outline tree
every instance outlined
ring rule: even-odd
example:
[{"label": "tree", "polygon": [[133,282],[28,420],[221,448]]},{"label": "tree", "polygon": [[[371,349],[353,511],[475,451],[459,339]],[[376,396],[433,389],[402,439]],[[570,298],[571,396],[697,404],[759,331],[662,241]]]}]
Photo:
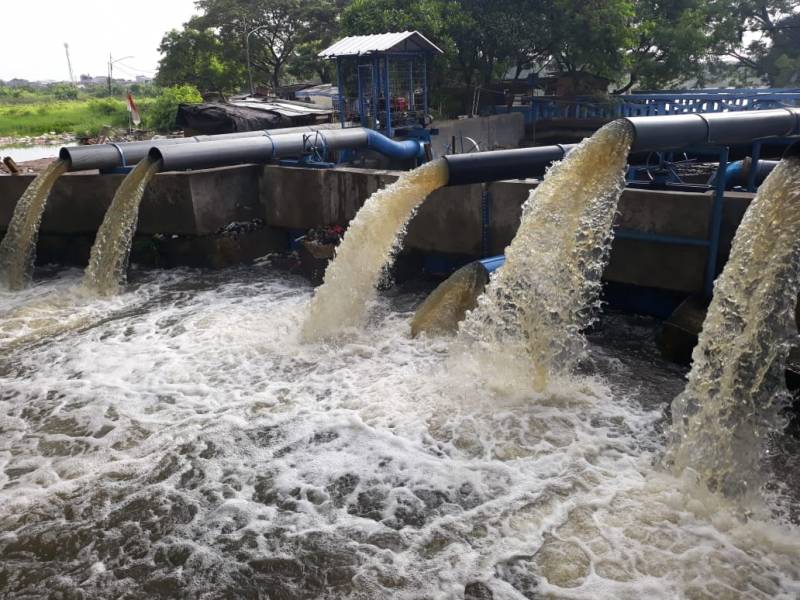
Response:
[{"label": "tree", "polygon": [[627,81],[616,93],[624,93],[637,84],[653,89],[663,86],[678,80],[686,80],[692,77],[701,78],[705,64],[713,48],[712,32],[717,6],[705,0],[663,0],[656,2],[649,0],[635,0],[634,14],[630,24],[631,39],[626,53]]},{"label": "tree", "polygon": [[349,0],[335,0],[331,2],[314,2],[308,8],[308,26],[297,45],[294,58],[290,61],[288,69],[291,74],[299,79],[303,80],[319,78],[321,82],[328,83],[333,80],[335,71],[331,61],[319,58],[318,54],[337,40],[340,36],[340,22],[339,17],[343,9],[349,4]]},{"label": "tree", "polygon": [[156,78],[156,83],[163,87],[185,84],[189,84],[205,91],[232,91],[238,89],[246,81],[245,71],[240,61],[232,59],[230,50],[225,47],[222,42],[211,29],[197,28],[197,21],[191,21],[181,30],[172,30],[163,37],[159,50],[163,55]]},{"label": "tree", "polygon": [[313,22],[332,18],[335,13],[335,6],[331,0],[198,0],[197,6],[206,13],[197,20],[205,25],[216,29],[224,45],[241,48],[239,55],[244,62],[248,33],[253,32],[250,36],[250,60],[256,75],[266,74],[273,88],[279,87],[282,75],[289,61],[295,56],[299,45],[307,40],[309,32],[313,30]]},{"label": "tree", "polygon": [[713,0],[712,4],[716,7],[716,19],[713,25],[714,53],[717,57],[726,57],[746,66],[759,75],[764,74],[764,65],[762,61],[769,52],[771,45],[782,36],[784,29],[778,25],[784,19],[789,19],[796,14],[797,0]]},{"label": "tree", "polygon": [[527,12],[522,7],[531,3],[527,0],[380,0],[355,0],[342,14],[342,31],[349,35],[408,30],[418,30],[444,50],[444,57],[436,57],[433,67],[433,80],[445,81],[457,79],[465,85],[486,84],[497,74],[496,70],[514,60],[530,38],[529,33],[523,38],[519,33],[524,32]]},{"label": "tree", "polygon": [[49,89],[55,99],[60,100],[74,100],[78,98],[78,90],[75,85],[64,83],[56,83]]},{"label": "tree", "polygon": [[620,77],[627,66],[626,51],[632,44],[630,23],[634,16],[634,7],[631,0],[552,0],[549,18],[552,41],[551,52],[552,62],[562,71],[570,73],[583,72],[614,81]]},{"label": "tree", "polygon": [[178,85],[163,89],[160,94],[144,116],[147,127],[161,131],[170,131],[174,129],[178,106],[183,103],[197,103],[202,102],[202,97],[197,89],[190,85]]},{"label": "tree", "polygon": [[776,23],[771,34],[772,44],[762,53],[759,62],[760,69],[766,76],[770,84],[775,87],[800,86],[800,13],[796,13],[780,20]]}]

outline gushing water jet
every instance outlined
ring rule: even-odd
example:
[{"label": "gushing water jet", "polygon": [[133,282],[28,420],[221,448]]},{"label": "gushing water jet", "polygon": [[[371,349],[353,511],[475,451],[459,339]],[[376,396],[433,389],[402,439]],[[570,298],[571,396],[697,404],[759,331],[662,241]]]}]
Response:
[{"label": "gushing water jet", "polygon": [[125,178],[115,194],[97,233],[83,280],[84,287],[102,296],[114,295],[125,282],[131,247],[138,220],[139,206],[148,183],[161,167],[161,161],[148,158],[141,161]]},{"label": "gushing water jet", "polygon": [[446,184],[448,180],[447,161],[436,160],[404,174],[395,183],[371,195],[351,222],[333,260],[327,268],[322,286],[316,290],[303,326],[303,334],[306,339],[319,339],[328,337],[344,328],[356,326],[361,323],[381,275],[399,244],[408,222],[418,207],[430,193]]},{"label": "gushing water jet", "polygon": [[28,285],[32,278],[39,230],[47,199],[58,177],[68,169],[69,163],[64,160],[56,160],[34,179],[17,203],[6,233],[0,244],[0,282],[9,290],[18,290]]},{"label": "gushing water jet", "polygon": [[797,340],[795,309],[800,283],[800,146],[796,145],[767,177],[748,209],[737,231],[728,262],[715,284],[713,297],[697,344],[693,352],[693,364],[686,388],[672,403],[673,440],[666,459],[677,475],[691,468],[710,489],[734,496],[753,494],[761,482],[761,463],[768,437],[784,428],[782,413],[787,401],[784,373],[789,349]]},{"label": "gushing water jet", "polygon": [[612,224],[618,201],[624,186],[624,175],[628,153],[633,137],[632,127],[624,121],[616,121],[602,128],[572,151],[564,161],[553,166],[541,184],[533,190],[523,207],[521,224],[511,244],[506,250],[506,263],[495,273],[474,310],[469,313],[460,326],[459,337],[492,360],[508,355],[523,356],[530,365],[533,385],[542,390],[552,374],[569,372],[583,353],[585,342],[581,331],[591,323],[600,290],[600,279],[608,257],[613,235]]}]

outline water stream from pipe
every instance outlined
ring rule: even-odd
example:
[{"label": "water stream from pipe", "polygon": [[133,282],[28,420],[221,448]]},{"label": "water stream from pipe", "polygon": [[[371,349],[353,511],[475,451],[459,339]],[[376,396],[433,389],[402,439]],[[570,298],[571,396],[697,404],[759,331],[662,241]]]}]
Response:
[{"label": "water stream from pipe", "polygon": [[83,286],[101,296],[109,296],[117,293],[127,280],[127,270],[133,238],[138,223],[139,207],[146,187],[150,180],[159,170],[162,161],[147,158],[139,162],[136,166],[125,178],[116,192],[97,233],[83,281]]},{"label": "water stream from pipe", "polygon": [[67,161],[56,160],[34,179],[17,202],[5,235],[0,243],[0,284],[11,290],[19,290],[28,285],[32,278],[39,230],[47,199],[54,184],[70,165]]},{"label": "water stream from pipe", "polygon": [[329,337],[343,329],[361,324],[368,308],[374,299],[375,290],[383,271],[388,265],[402,238],[407,224],[420,204],[430,193],[446,184],[448,177],[447,164],[442,160],[435,160],[400,176],[397,181],[370,196],[351,222],[333,260],[327,268],[323,284],[315,291],[303,329],[304,338],[311,340]]},{"label": "water stream from pipe", "polygon": [[728,262],[715,284],[713,297],[698,343],[693,352],[693,365],[685,390],[672,403],[674,441],[667,456],[676,474],[691,469],[701,481],[711,489],[732,496],[746,496],[755,492],[763,481],[762,466],[770,437],[782,429],[784,422],[782,415],[787,399],[784,372],[789,349],[798,342],[795,308],[800,287],[800,158],[786,158],[779,163],[758,190],[737,231]]},{"label": "water stream from pipe", "polygon": [[632,132],[627,122],[617,121],[606,125],[571,151],[565,159],[551,167],[542,183],[532,191],[523,208],[521,224],[515,237],[505,252],[505,265],[494,273],[477,306],[460,325],[460,338],[469,342],[469,352],[478,354],[490,370],[496,365],[506,368],[514,363],[529,372],[536,389],[543,389],[552,374],[569,372],[583,354],[585,341],[581,332],[591,323],[600,289],[600,279],[608,258],[612,237],[612,223],[624,184],[624,175],[629,148],[632,141]]}]

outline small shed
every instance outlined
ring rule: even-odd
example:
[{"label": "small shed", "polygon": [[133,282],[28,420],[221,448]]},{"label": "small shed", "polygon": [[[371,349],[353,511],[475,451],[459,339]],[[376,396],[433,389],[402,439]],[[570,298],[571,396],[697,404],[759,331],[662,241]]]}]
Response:
[{"label": "small shed", "polygon": [[408,130],[425,127],[428,110],[428,85],[427,70],[430,57],[443,51],[417,31],[399,32],[345,37],[319,53],[320,58],[335,59],[337,65],[338,111],[343,124],[349,120],[359,121],[362,126],[377,130],[390,137],[398,130]]}]

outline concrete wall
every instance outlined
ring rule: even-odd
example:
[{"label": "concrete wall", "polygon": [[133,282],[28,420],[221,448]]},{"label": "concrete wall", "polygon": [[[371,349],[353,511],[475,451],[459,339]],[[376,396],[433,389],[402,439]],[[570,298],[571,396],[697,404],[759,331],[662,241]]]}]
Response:
[{"label": "concrete wall", "polygon": [[[259,188],[261,169],[256,166],[246,166],[177,173],[160,173],[149,184],[142,201],[137,232],[141,234],[167,233],[191,235],[204,235],[213,233],[234,221],[245,221],[263,217],[263,208],[260,203]],[[56,182],[47,203],[41,227],[41,233],[96,233],[116,190],[125,176],[76,173],[63,176]],[[34,175],[0,176],[0,230],[5,231],[18,199],[33,179]]]},{"label": "concrete wall", "polygon": [[[525,128],[524,117],[520,112],[486,117],[440,121],[435,122],[433,126],[440,132],[432,137],[431,144],[432,156],[438,157],[448,154],[453,154],[452,150],[448,151],[454,135],[457,139],[457,152],[461,153],[461,136],[474,139],[479,145],[481,151],[519,147],[520,141],[525,135]],[[470,145],[466,138],[463,142],[465,151],[469,151]]]},{"label": "concrete wall", "polygon": [[[266,167],[261,183],[262,201],[266,210],[266,223],[273,226],[304,229],[323,224],[344,224],[351,219],[370,194],[396,179],[398,173],[358,169],[319,170]],[[404,245],[406,249],[447,254],[480,256],[481,248],[481,185],[446,188],[436,191],[423,204],[409,226]],[[707,251],[704,247],[668,245],[635,240],[616,239],[605,275],[606,280],[690,293],[702,291]],[[615,225],[622,228],[654,233],[704,239],[707,234],[712,197],[711,192],[703,193],[626,189],[621,199]],[[513,238],[519,225],[522,205],[537,183],[534,179],[491,183],[485,185],[490,197],[489,226],[490,254],[500,254]],[[728,193],[725,201],[721,243],[721,261],[725,258],[737,226],[753,194]]]},{"label": "concrete wall", "polygon": [[[350,168],[332,169],[243,166],[192,172],[159,174],[148,188],[142,203],[138,232],[141,236],[159,233],[199,236],[211,235],[232,222],[263,219],[269,231],[307,228],[335,224],[346,225],[372,193],[398,179],[399,172]],[[480,257],[482,225],[481,204],[482,185],[441,188],[427,199],[409,225],[404,246],[412,251]],[[667,245],[617,238],[605,276],[609,280],[689,293],[701,291],[707,251],[704,247]],[[712,193],[690,193],[628,189],[623,193],[616,222],[618,227],[663,234],[702,238],[707,234]],[[76,174],[63,177],[56,184],[44,216],[41,234],[45,236],[94,234],[122,177]],[[490,198],[489,225],[489,254],[501,254],[513,238],[518,227],[522,205],[537,183],[534,179],[490,183],[485,186]],[[722,232],[721,261],[726,257],[735,230],[753,195],[730,192],[726,197]],[[33,178],[29,176],[0,176],[0,230],[4,230],[17,199]]]}]

